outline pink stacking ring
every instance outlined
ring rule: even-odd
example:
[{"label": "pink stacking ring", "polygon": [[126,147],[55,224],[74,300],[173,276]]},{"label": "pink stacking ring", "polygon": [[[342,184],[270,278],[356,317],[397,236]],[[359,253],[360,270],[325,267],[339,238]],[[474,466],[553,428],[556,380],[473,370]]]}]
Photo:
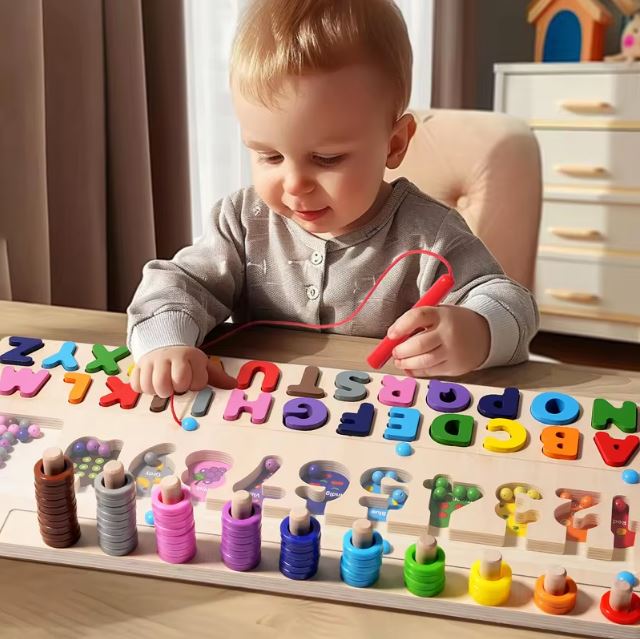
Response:
[{"label": "pink stacking ring", "polygon": [[177,517],[186,516],[188,512],[192,512],[192,505],[190,499],[190,491],[188,487],[184,486],[182,488],[182,500],[174,504],[165,505],[162,501],[161,491],[159,486],[156,486],[152,492],[152,506],[155,516],[159,514],[161,519],[165,516],[168,517]]}]

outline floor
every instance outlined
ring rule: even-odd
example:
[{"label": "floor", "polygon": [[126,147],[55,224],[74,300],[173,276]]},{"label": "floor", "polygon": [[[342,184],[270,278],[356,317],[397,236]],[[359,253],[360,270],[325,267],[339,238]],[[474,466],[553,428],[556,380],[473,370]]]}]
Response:
[{"label": "floor", "polygon": [[635,371],[640,371],[640,344],[566,335],[545,332],[541,332],[534,338],[530,349],[532,353],[557,360],[566,363],[619,369]]}]

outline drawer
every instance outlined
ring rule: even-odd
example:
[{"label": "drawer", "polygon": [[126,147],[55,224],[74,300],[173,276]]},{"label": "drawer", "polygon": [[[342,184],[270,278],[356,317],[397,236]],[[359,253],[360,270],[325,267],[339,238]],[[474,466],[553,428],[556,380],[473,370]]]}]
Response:
[{"label": "drawer", "polygon": [[637,262],[619,263],[604,262],[598,259],[570,259],[545,255],[537,257],[535,293],[542,312],[547,308],[563,311],[568,315],[636,322],[640,324],[640,297],[637,293],[640,282],[640,258]]},{"label": "drawer", "polygon": [[535,131],[541,150],[543,169],[543,179],[546,186],[556,184],[605,189],[623,189],[640,191],[640,131],[560,130],[545,129]]},{"label": "drawer", "polygon": [[579,249],[598,251],[616,251],[637,252],[640,256],[640,204],[615,204],[603,202],[544,200],[539,239],[539,243],[544,247]]},{"label": "drawer", "polygon": [[498,107],[507,113],[529,121],[540,121],[574,123],[578,121],[588,122],[593,121],[605,124],[618,121],[635,122],[640,128],[640,72],[636,73],[567,73],[530,75],[506,74],[503,81],[503,104]]}]

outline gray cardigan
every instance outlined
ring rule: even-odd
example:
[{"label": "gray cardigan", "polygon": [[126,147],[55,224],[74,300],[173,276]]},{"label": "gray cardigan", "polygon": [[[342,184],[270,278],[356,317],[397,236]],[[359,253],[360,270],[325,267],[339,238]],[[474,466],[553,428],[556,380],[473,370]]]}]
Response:
[{"label": "gray cardigan", "polygon": [[[518,363],[528,358],[528,346],[537,329],[539,319],[535,300],[529,291],[508,278],[484,244],[471,232],[463,218],[455,211],[428,197],[406,179],[394,180],[391,195],[374,218],[363,227],[336,238],[323,239],[309,233],[292,221],[270,211],[252,188],[243,189],[217,202],[207,222],[205,233],[194,244],[179,251],[172,260],[153,260],[144,266],[142,280],[128,309],[128,344],[136,361],[147,352],[166,345],[200,345],[209,331],[229,317],[239,324],[254,319],[290,320],[323,324],[340,321],[354,310],[386,266],[403,251],[424,247],[448,258],[457,284],[443,302],[470,308],[486,318],[491,330],[491,349],[483,367]],[[415,303],[445,269],[437,259],[422,255],[406,257],[392,269],[359,315],[351,322],[329,332],[383,338],[389,326]]]}]

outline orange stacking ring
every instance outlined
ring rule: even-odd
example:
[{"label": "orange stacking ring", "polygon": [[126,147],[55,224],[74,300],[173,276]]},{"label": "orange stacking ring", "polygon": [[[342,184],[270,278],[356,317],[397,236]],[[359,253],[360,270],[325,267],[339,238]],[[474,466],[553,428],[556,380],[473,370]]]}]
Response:
[{"label": "orange stacking ring", "polygon": [[568,613],[574,608],[577,597],[577,587],[575,581],[567,576],[566,581],[566,590],[564,594],[560,595],[554,595],[544,590],[544,575],[541,575],[536,582],[534,590],[534,601],[538,607],[546,613],[559,615]]}]

